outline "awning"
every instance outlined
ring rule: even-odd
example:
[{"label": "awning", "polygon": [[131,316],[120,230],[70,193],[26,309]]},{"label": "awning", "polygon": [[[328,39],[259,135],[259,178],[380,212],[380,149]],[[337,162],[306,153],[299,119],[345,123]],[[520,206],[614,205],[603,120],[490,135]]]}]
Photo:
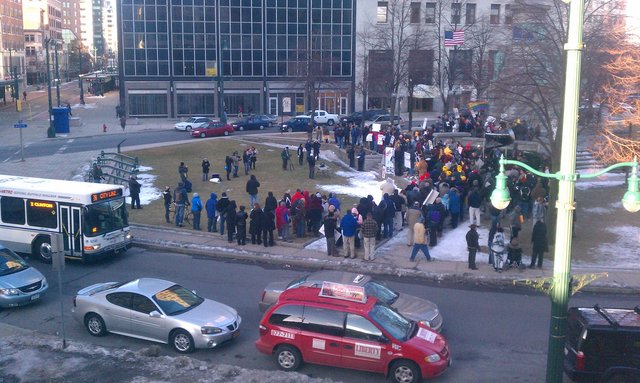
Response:
[{"label": "awning", "polygon": [[433,98],[435,97],[431,90],[432,90],[433,86],[429,85],[421,84],[419,84],[414,86],[413,93],[413,98]]}]

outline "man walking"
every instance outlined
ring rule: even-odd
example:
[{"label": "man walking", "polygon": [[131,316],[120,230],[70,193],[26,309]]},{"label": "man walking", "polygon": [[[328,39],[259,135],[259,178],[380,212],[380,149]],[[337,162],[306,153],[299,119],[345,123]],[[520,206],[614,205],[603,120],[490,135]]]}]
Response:
[{"label": "man walking", "polygon": [[467,198],[467,203],[469,207],[469,212],[470,224],[474,224],[480,226],[481,222],[480,209],[482,201],[482,197],[479,191],[478,187],[473,187]]},{"label": "man walking", "polygon": [[254,174],[252,174],[246,184],[246,191],[249,195],[249,206],[254,206],[256,202],[257,203],[259,202],[258,191],[259,186],[260,188],[260,182],[259,182]]},{"label": "man walking", "polygon": [[466,233],[466,239],[468,250],[468,265],[469,269],[473,270],[477,270],[476,263],[476,254],[479,247],[479,236],[476,230],[477,226],[476,224],[469,225],[470,230]]},{"label": "man walking", "polygon": [[288,170],[288,162],[290,158],[289,151],[288,147],[286,147],[282,150],[281,154],[282,164],[282,169],[284,170]]},{"label": "man walking", "polygon": [[371,261],[375,259],[375,255],[376,236],[378,232],[379,227],[378,223],[374,220],[371,212],[368,212],[365,219],[362,224],[361,231],[363,238],[364,255],[364,259]]},{"label": "man walking", "polygon": [[411,255],[410,257],[410,261],[415,261],[415,258],[419,250],[421,250],[427,259],[428,262],[431,261],[431,257],[429,251],[425,225],[423,222],[416,222],[413,227],[414,243]]}]

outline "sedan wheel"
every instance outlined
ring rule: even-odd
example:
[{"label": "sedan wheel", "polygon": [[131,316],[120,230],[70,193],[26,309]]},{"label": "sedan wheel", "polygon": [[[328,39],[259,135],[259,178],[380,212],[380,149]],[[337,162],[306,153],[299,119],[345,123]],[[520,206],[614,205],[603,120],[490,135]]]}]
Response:
[{"label": "sedan wheel", "polygon": [[203,131],[201,134],[200,132],[200,137],[203,138],[207,137],[206,136],[206,135]]},{"label": "sedan wheel", "polygon": [[192,127],[190,126],[186,126],[185,129],[185,131],[190,132],[192,129]]},{"label": "sedan wheel", "polygon": [[228,136],[229,134],[229,132],[228,131],[224,131],[224,136]]},{"label": "sedan wheel", "polygon": [[288,130],[288,132],[293,132],[293,128],[289,127]]},{"label": "sedan wheel", "polygon": [[241,132],[242,130],[243,132],[244,128],[243,126],[239,126],[238,128]]},{"label": "sedan wheel", "polygon": [[107,334],[106,327],[104,322],[102,318],[96,314],[92,313],[85,316],[85,326],[90,334],[97,337],[103,336]]},{"label": "sedan wheel", "polygon": [[420,381],[419,374],[418,370],[414,364],[408,361],[398,361],[392,365],[391,370],[391,377],[393,382],[400,383],[416,383]]},{"label": "sedan wheel", "polygon": [[184,330],[178,329],[173,332],[171,338],[171,343],[176,351],[183,353],[189,353],[193,352],[195,348],[193,340],[190,334]]},{"label": "sedan wheel", "polygon": [[276,353],[276,361],[279,368],[285,371],[293,371],[297,370],[300,366],[301,362],[301,354],[295,347],[287,345],[282,345],[277,348]]}]

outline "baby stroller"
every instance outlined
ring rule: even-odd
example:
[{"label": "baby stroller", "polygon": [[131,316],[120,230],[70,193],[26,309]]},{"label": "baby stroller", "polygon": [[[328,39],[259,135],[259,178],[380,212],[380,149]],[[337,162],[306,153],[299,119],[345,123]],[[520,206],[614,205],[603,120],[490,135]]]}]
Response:
[{"label": "baby stroller", "polygon": [[507,253],[508,251],[507,262],[508,263],[504,266],[508,268],[510,267],[515,267],[522,268],[522,250],[520,246],[517,238],[512,238],[508,246]]},{"label": "baby stroller", "polygon": [[490,258],[494,267],[497,272],[502,272],[505,261],[505,251],[504,234],[500,231],[495,234],[494,239],[490,246],[489,245]]}]

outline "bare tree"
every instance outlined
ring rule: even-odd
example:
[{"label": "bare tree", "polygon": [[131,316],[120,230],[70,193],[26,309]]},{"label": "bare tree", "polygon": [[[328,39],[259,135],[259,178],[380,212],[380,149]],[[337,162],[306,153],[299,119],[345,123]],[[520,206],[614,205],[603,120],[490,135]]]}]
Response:
[{"label": "bare tree", "polygon": [[495,53],[492,57],[493,52],[497,53],[499,49],[504,49],[504,45],[505,37],[501,30],[497,30],[495,26],[491,25],[486,17],[482,17],[479,21],[471,26],[467,31],[467,43],[473,54],[473,62],[471,74],[471,78],[473,85],[476,90],[478,99],[486,99],[488,96],[488,91],[493,82],[495,71]]}]

